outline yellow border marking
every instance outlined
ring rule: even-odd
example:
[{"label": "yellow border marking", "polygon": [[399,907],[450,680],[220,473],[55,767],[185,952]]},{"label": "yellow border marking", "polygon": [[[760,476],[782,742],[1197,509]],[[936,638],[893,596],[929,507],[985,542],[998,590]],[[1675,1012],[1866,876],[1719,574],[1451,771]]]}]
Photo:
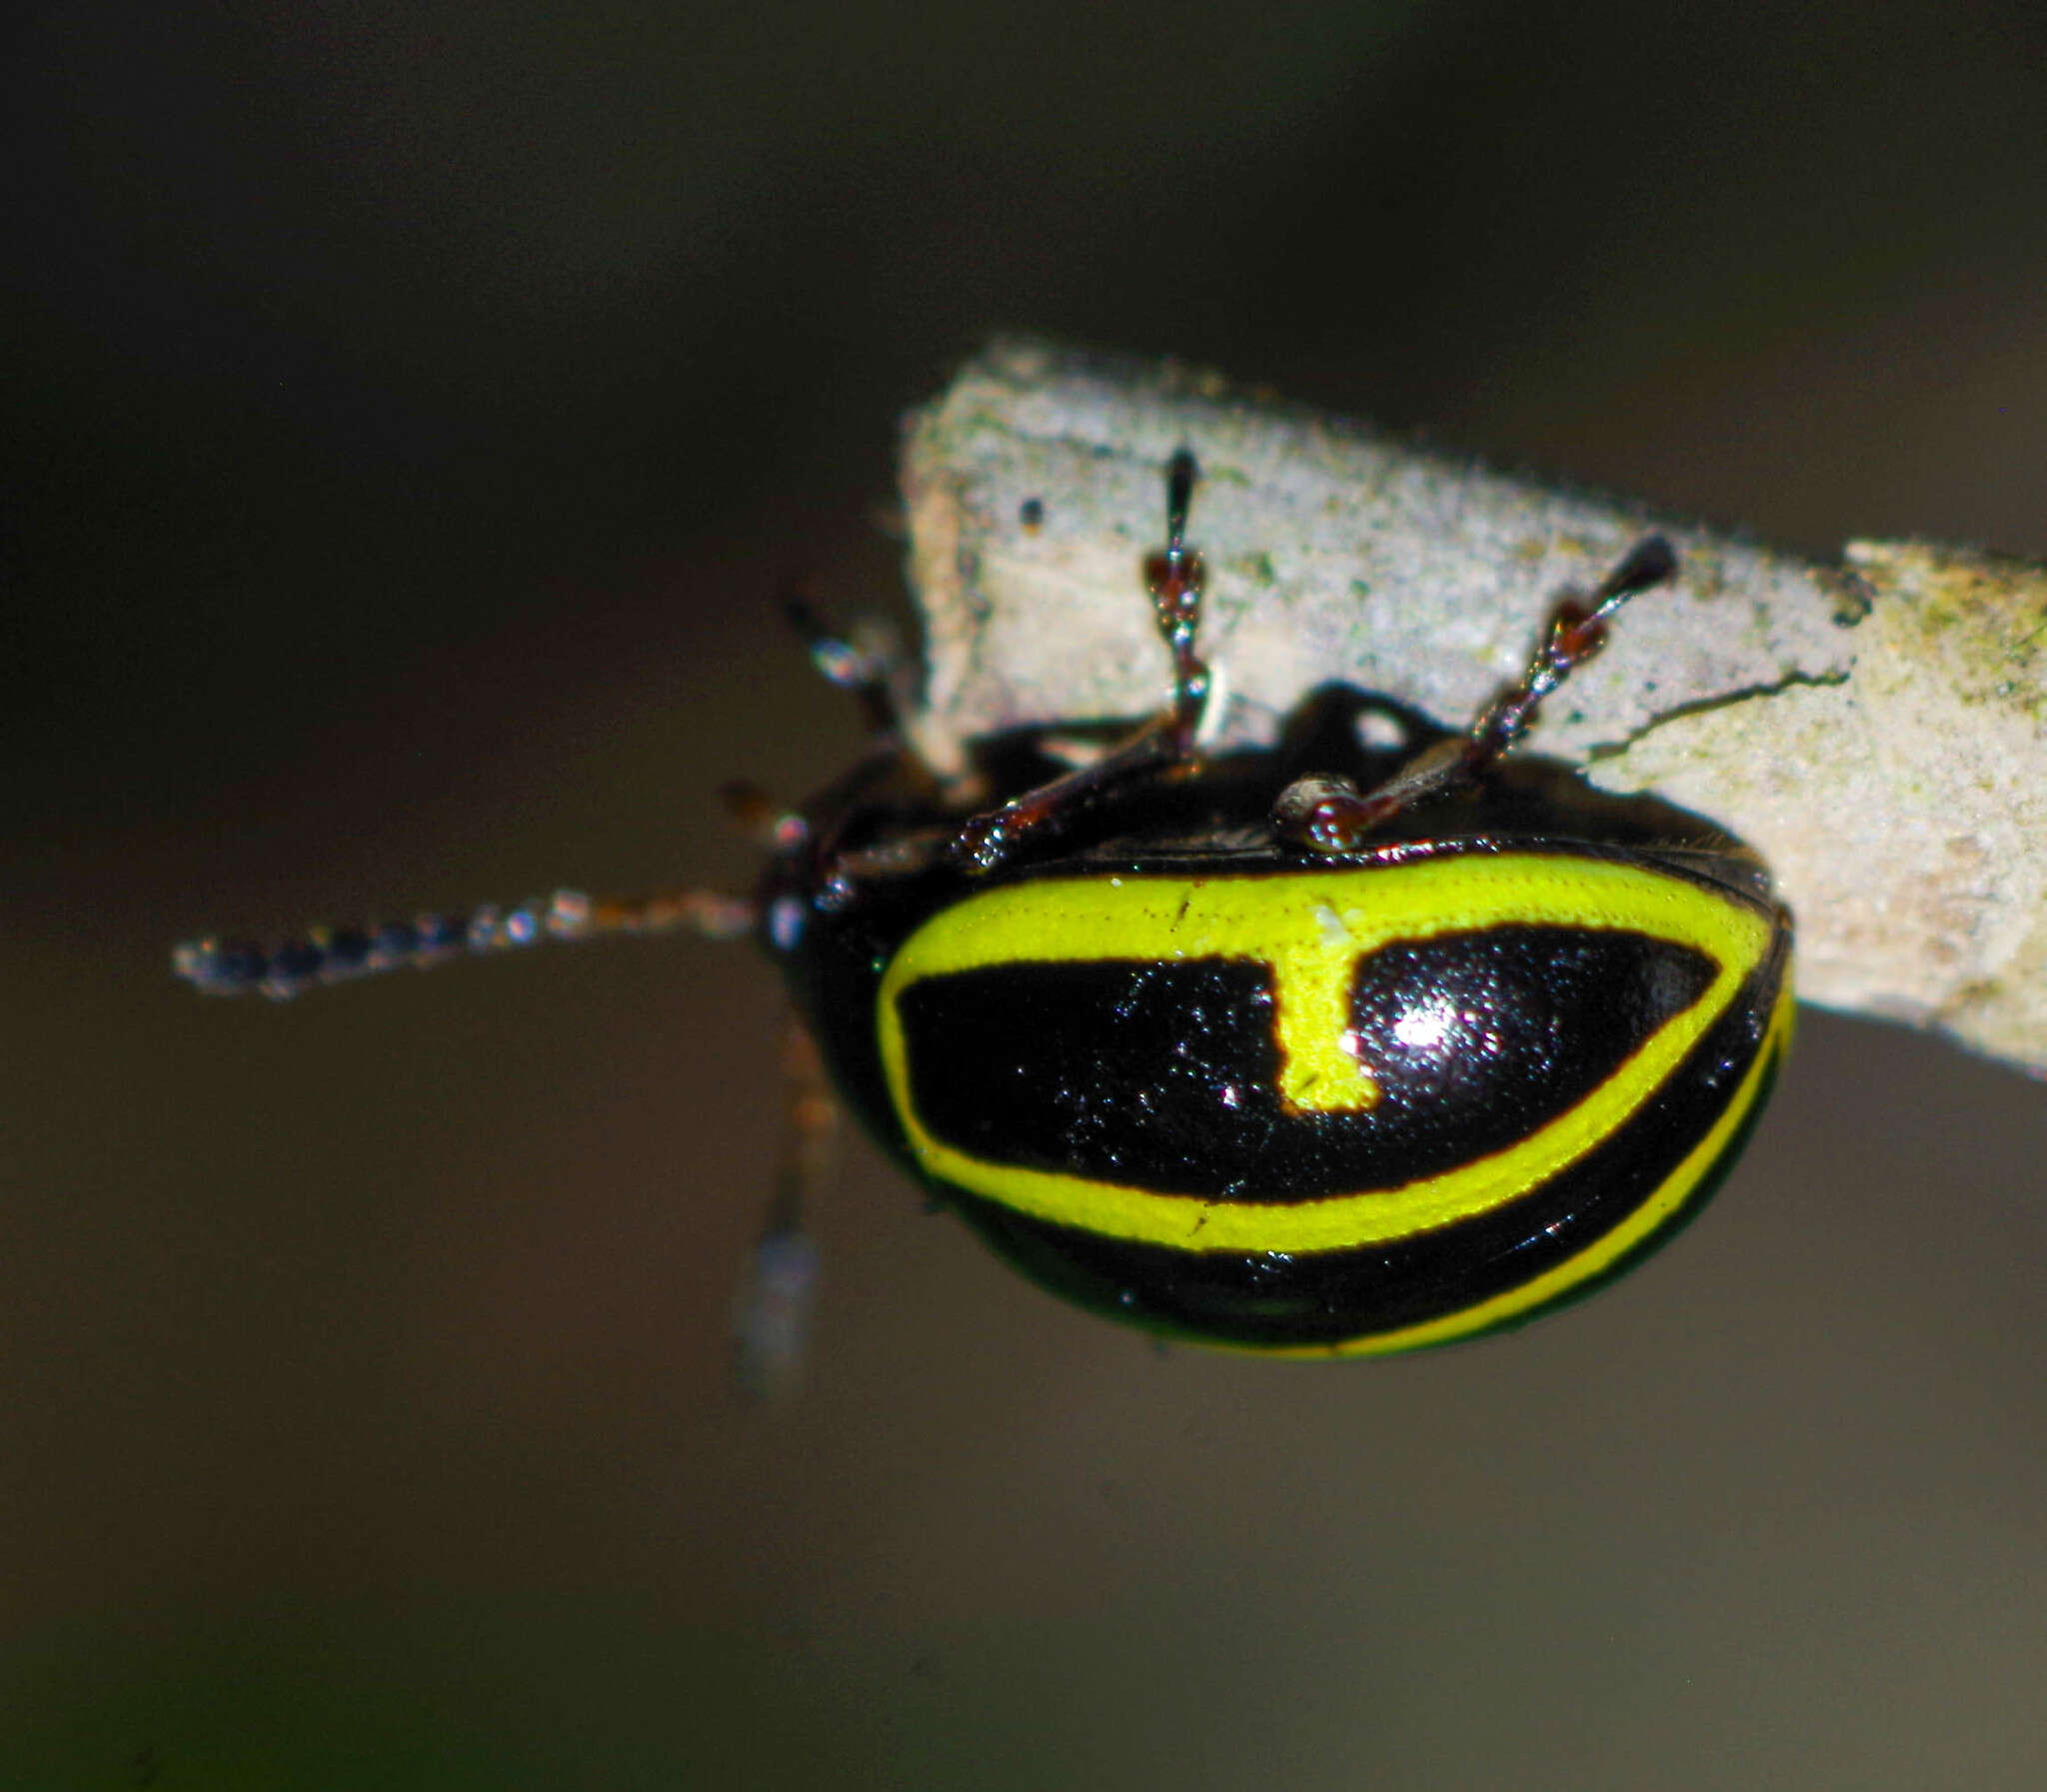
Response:
[{"label": "yellow border marking", "polygon": [[1739,1088],[1710,1131],[1643,1204],[1618,1225],[1579,1252],[1534,1279],[1460,1311],[1413,1326],[1326,1345],[1262,1346],[1192,1338],[1218,1347],[1269,1356],[1304,1357],[1389,1354],[1445,1343],[1507,1324],[1565,1296],[1574,1287],[1597,1276],[1668,1224],[1723,1155],[1732,1137],[1760,1097],[1763,1080],[1788,1048],[1796,1009],[1788,962],[1779,997],[1758,1054]]},{"label": "yellow border marking", "polygon": [[[1539,1185],[1609,1134],[1658,1088],[1726,1006],[1769,947],[1774,925],[1767,913],[1691,881],[1641,865],[1547,855],[1509,853],[1271,876],[1137,877],[1046,880],[993,889],[936,913],[900,948],[880,987],[877,1020],[890,1094],[911,1146],[927,1172],[1026,1214],[1101,1234],[1196,1251],[1309,1251],[1388,1242],[1486,1212]],[[1622,1066],[1565,1113],[1504,1150],[1399,1188],[1342,1193],[1289,1205],[1218,1200],[986,1161],[939,1141],[922,1126],[910,1100],[907,1046],[896,1001],[919,979],[1001,963],[1236,957],[1274,965],[1280,1034],[1292,1063],[1328,1077],[1339,1054],[1358,1075],[1323,1105],[1362,1107],[1369,1081],[1337,1036],[1347,1024],[1347,1005],[1330,1014],[1326,990],[1348,984],[1355,960],[1389,943],[1504,923],[1547,924],[1636,931],[1696,948],[1719,967],[1703,996],[1652,1034]],[[1296,1076],[1293,1099],[1314,1091]]]}]

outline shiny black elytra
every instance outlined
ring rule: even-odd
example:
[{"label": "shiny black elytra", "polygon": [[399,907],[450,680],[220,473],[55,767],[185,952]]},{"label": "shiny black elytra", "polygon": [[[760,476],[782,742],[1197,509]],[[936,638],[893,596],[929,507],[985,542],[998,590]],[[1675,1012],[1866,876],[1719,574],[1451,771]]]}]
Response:
[{"label": "shiny black elytra", "polygon": [[[1064,723],[979,741],[966,776],[943,780],[903,744],[892,671],[796,611],[818,666],[866,707],[874,743],[857,767],[794,812],[740,798],[770,846],[756,893],[594,902],[577,896],[369,933],[322,933],[267,950],[208,939],[180,949],[179,970],[205,990],[282,993],[376,968],[541,939],[685,927],[723,937],[751,931],[780,964],[831,1082],[901,1165],[1025,1274],[1078,1303],[1169,1335],[1278,1354],[1362,1354],[1415,1348],[1513,1325],[1602,1284],[1645,1255],[1697,1210],[1740,1149],[1790,1034],[1789,921],[1755,856],[1709,824],[1656,803],[1599,796],[1558,764],[1506,756],[1629,598],[1676,575],[1669,545],[1646,537],[1589,596],[1557,602],[1526,672],[1456,734],[1346,687],[1312,693],[1268,748],[1209,754],[1201,745],[1211,681],[1198,647],[1203,568],[1186,535],[1196,464],[1184,450],[1167,464],[1167,540],[1142,568],[1171,672],[1167,707],[1132,730]],[[771,1243],[791,1247],[830,1132],[820,1083],[802,1071]],[[1010,510],[1026,536],[1044,527],[1043,500],[1027,494]],[[1364,746],[1364,719],[1398,724],[1400,750]]]}]

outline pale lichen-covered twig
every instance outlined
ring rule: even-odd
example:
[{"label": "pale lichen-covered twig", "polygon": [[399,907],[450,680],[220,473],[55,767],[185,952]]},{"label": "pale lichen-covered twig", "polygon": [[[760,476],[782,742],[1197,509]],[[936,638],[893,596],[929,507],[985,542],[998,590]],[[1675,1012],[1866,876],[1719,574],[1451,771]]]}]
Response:
[{"label": "pale lichen-covered twig", "polygon": [[1158,536],[1162,470],[1176,448],[1191,447],[1202,471],[1190,538],[1207,567],[1203,647],[1216,679],[1205,730],[1213,741],[1262,740],[1307,689],[1340,679],[1458,726],[1519,669],[1556,590],[1590,586],[1650,527],[1672,539],[1683,561],[1676,585],[1637,605],[1533,738],[1534,750],[1583,763],[1597,785],[1653,793],[1718,821],[1767,857],[1798,921],[1798,994],[1825,1005],[1927,1024],[2038,1073],[2047,1071],[2047,568],[1963,549],[1858,541],[1828,566],[1618,502],[1495,472],[1229,388],[1210,376],[1023,343],[997,343],[910,423],[905,466],[914,580],[927,627],[928,682],[909,729],[936,765],[957,766],[964,740],[1012,725],[1152,713],[1169,678],[1136,571]]}]

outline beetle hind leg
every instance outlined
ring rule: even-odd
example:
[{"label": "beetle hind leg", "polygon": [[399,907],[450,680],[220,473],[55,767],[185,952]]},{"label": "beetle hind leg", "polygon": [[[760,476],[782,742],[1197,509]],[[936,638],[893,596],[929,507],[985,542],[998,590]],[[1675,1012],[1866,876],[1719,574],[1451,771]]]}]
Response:
[{"label": "beetle hind leg", "polygon": [[1609,619],[1633,596],[1674,579],[1678,569],[1677,555],[1665,537],[1651,533],[1636,543],[1586,600],[1567,593],[1553,606],[1541,643],[1519,681],[1498,695],[1474,721],[1467,734],[1467,760],[1473,773],[1483,771],[1516,743],[1533,723],[1540,705],[1571,673],[1597,655],[1607,642]]},{"label": "beetle hind leg", "polygon": [[1633,596],[1673,579],[1678,569],[1677,555],[1665,537],[1651,534],[1638,541],[1586,598],[1567,593],[1553,605],[1538,648],[1518,681],[1495,695],[1464,732],[1431,745],[1370,792],[1362,792],[1343,778],[1315,774],[1292,782],[1274,803],[1271,826],[1282,841],[1320,853],[1338,855],[1361,851],[1372,832],[1394,816],[1478,781],[1528,732],[1543,702],[1575,671],[1605,646],[1610,618]]}]

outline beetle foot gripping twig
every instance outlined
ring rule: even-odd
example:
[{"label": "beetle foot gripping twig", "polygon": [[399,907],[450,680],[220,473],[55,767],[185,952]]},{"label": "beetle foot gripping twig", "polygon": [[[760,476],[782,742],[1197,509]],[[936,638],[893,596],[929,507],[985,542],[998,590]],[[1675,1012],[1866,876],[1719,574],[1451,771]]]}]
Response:
[{"label": "beetle foot gripping twig", "polygon": [[1568,594],[1553,606],[1541,642],[1519,680],[1499,693],[1462,733],[1432,745],[1367,794],[1339,776],[1316,775],[1298,779],[1281,793],[1272,810],[1272,826],[1282,840],[1327,855],[1359,853],[1372,832],[1392,817],[1479,780],[1530,729],[1544,700],[1606,645],[1608,621],[1629,598],[1675,577],[1679,563],[1666,538],[1651,534],[1637,542],[1586,600]]}]

